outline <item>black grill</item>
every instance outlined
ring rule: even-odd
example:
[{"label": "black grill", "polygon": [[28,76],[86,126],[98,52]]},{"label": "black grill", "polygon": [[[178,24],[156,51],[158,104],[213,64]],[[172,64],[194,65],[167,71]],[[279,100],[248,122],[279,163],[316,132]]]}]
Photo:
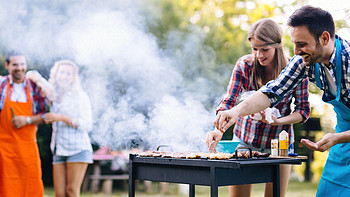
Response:
[{"label": "black grill", "polygon": [[304,160],[296,158],[270,158],[272,157],[262,158],[236,159],[220,160],[196,159],[182,159],[172,158],[150,157],[139,157],[138,155],[130,154],[129,165],[129,197],[135,197],[135,180],[146,180],[162,182],[169,182],[174,183],[189,184],[189,197],[195,197],[195,185],[211,186],[211,197],[218,197],[218,187],[221,186],[249,184],[271,182],[273,183],[273,197],[279,197],[279,164],[300,164]]}]

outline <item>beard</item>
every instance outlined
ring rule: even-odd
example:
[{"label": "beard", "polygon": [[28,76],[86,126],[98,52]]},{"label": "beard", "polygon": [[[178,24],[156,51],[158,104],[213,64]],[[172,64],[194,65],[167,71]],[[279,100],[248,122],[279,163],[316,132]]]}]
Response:
[{"label": "beard", "polygon": [[322,60],[323,49],[320,44],[321,43],[316,43],[315,50],[314,52],[310,54],[310,60],[309,62],[305,62],[307,66],[308,64],[308,66],[318,63],[316,62],[320,62],[321,58]]},{"label": "beard", "polygon": [[25,72],[19,71],[11,73],[12,80],[17,83],[22,82],[23,82],[23,81],[25,77]]}]

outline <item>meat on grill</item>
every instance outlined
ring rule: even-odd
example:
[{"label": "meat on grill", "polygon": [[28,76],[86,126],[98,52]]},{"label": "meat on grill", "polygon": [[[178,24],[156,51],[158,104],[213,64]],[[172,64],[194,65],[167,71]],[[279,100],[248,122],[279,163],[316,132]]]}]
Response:
[{"label": "meat on grill", "polygon": [[[147,152],[142,152],[137,155],[140,157],[153,157],[172,158],[176,158],[197,159],[205,159],[220,160],[224,160],[228,159],[235,158],[235,153],[232,154],[228,153],[208,153],[188,152],[189,153],[181,152],[170,152],[150,151],[145,151]],[[237,152],[237,158],[250,158],[250,152],[248,151],[241,151]],[[268,157],[270,153],[263,153],[256,151],[252,151],[252,153],[251,157]]]}]

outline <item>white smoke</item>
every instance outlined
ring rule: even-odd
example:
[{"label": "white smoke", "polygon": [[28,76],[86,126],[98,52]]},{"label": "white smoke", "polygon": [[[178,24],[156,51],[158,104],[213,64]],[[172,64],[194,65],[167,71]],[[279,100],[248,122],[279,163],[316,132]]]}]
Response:
[{"label": "white smoke", "polygon": [[[58,1],[33,0],[23,1],[17,0],[11,1],[1,0],[0,22],[2,29],[0,33],[0,45],[3,50],[18,49],[25,53],[32,62],[45,66],[46,72],[50,69],[54,61],[63,58],[71,59],[81,66],[81,74],[82,84],[91,99],[94,117],[94,129],[91,135],[93,142],[101,146],[109,146],[114,149],[127,148],[137,145],[146,146],[153,149],[158,145],[165,144],[189,150],[203,150],[205,146],[205,133],[212,128],[212,122],[214,118],[214,106],[210,109],[203,107],[213,102],[218,95],[215,91],[215,84],[202,77],[200,70],[202,64],[215,64],[215,53],[209,47],[202,47],[205,34],[193,25],[192,29],[193,35],[185,38],[175,32],[169,33],[166,50],[160,50],[155,36],[148,32],[146,21],[147,17],[155,17],[140,14],[141,7],[148,5],[146,0],[132,1],[127,0],[111,1]],[[174,45],[182,45],[180,52]],[[32,65],[33,69],[38,69],[37,65]]]}]

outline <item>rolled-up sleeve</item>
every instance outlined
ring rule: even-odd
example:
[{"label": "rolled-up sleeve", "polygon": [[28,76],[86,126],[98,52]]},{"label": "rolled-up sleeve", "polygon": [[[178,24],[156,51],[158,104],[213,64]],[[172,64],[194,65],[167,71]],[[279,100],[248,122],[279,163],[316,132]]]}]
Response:
[{"label": "rolled-up sleeve", "polygon": [[239,96],[247,87],[250,82],[249,80],[249,76],[248,67],[249,67],[248,63],[246,59],[249,56],[245,56],[238,60],[236,65],[233,70],[230,81],[227,87],[227,91],[226,93],[218,105],[216,109],[216,113],[219,111],[224,111],[232,108],[235,104],[236,103]]},{"label": "rolled-up sleeve", "polygon": [[294,112],[298,112],[303,118],[303,123],[304,123],[308,120],[310,113],[310,104],[308,100],[309,94],[308,89],[308,85],[309,81],[308,78],[306,78],[301,82],[303,83],[299,84],[293,93],[293,97],[295,98],[294,105],[295,103],[295,108]]},{"label": "rolled-up sleeve", "polygon": [[90,100],[88,96],[85,92],[80,92],[79,107],[78,105],[79,111],[79,115],[76,120],[78,125],[78,130],[86,132],[88,132],[92,131],[92,125],[93,127],[92,120],[92,110]]},{"label": "rolled-up sleeve", "polygon": [[271,107],[275,106],[275,105],[289,94],[291,94],[294,89],[307,78],[306,71],[306,67],[303,63],[302,57],[298,56],[294,56],[288,64],[287,66],[276,79],[269,82],[264,86],[260,89],[260,91],[267,95],[270,101],[271,105]]}]

